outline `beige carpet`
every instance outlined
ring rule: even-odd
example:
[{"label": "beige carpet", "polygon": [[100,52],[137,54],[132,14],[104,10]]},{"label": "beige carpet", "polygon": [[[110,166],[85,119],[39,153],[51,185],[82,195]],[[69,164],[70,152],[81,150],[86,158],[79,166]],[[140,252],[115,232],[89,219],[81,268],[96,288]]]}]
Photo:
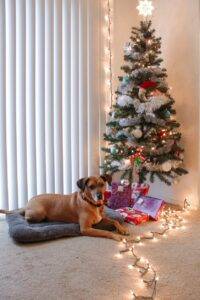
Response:
[{"label": "beige carpet", "polygon": [[[55,241],[23,246],[14,244],[8,235],[6,221],[0,221],[0,299],[29,300],[55,300],[59,299],[72,300],[122,300],[131,299],[130,294],[130,289],[135,286],[140,292],[141,290],[138,284],[138,273],[134,270],[130,270],[126,267],[131,261],[129,254],[125,254],[124,258],[118,259],[114,256],[120,248],[120,244],[114,241],[105,239],[82,237],[60,239]],[[152,263],[159,273],[159,279],[156,299],[171,300],[196,300],[200,299],[200,216],[199,211],[191,212],[187,219],[186,230],[172,231],[167,239],[163,238],[158,242],[148,241],[142,246],[137,247],[138,254],[147,258]],[[136,227],[130,226],[135,233],[151,230],[160,224],[153,222]]]}]

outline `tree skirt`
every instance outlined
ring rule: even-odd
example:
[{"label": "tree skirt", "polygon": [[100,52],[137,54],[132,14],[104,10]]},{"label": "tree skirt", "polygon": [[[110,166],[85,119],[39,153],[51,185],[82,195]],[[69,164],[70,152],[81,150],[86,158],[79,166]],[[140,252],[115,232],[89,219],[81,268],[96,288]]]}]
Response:
[{"label": "tree skirt", "polygon": [[[39,223],[30,223],[26,221],[24,217],[17,212],[7,215],[6,218],[9,228],[9,235],[17,242],[24,243],[37,242],[56,239],[63,237],[70,237],[77,236],[81,235],[80,230],[79,224],[66,223],[62,222],[49,222],[47,221]],[[105,206],[105,214],[110,218],[117,220],[121,223],[123,222],[123,219],[119,213]],[[99,223],[93,227],[95,228],[107,230],[114,230],[114,227],[103,224],[103,222]]]}]

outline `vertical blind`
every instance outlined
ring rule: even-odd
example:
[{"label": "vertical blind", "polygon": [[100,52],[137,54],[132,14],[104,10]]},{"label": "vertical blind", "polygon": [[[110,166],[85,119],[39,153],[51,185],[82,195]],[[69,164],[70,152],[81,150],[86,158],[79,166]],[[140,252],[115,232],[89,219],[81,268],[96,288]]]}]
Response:
[{"label": "vertical blind", "polygon": [[0,208],[14,209],[18,207],[23,207],[32,196],[43,193],[69,193],[76,190],[76,182],[78,178],[99,173],[100,151],[104,120],[103,109],[105,105],[102,89],[103,78],[101,67],[103,52],[101,48],[103,15],[102,0],[0,0],[0,159]]}]

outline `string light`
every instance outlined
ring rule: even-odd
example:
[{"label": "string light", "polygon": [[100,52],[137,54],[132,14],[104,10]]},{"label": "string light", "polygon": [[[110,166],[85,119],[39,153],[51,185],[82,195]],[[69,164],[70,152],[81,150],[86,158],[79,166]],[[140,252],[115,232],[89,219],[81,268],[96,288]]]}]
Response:
[{"label": "string light", "polygon": [[106,0],[105,2],[105,6],[106,12],[104,17],[105,21],[105,25],[106,27],[104,32],[105,34],[105,40],[106,44],[104,49],[105,57],[105,63],[104,67],[105,75],[106,95],[107,93],[106,98],[108,97],[109,99],[109,104],[110,108],[112,108],[113,98],[113,81],[112,62],[113,57],[112,50],[112,13],[111,4],[112,0]]},{"label": "string light", "polygon": [[162,237],[167,238],[167,232],[174,229],[185,229],[185,226],[181,224],[185,223],[185,219],[182,217],[184,214],[189,212],[190,208],[190,204],[187,199],[185,199],[183,209],[179,211],[171,210],[170,208],[165,211],[161,212],[161,219],[164,223],[162,224],[164,227],[162,231],[156,231],[144,233],[143,236],[138,236],[131,241],[129,240],[123,239],[122,244],[123,242],[124,247],[121,251],[114,256],[118,258],[122,258],[124,256],[121,254],[128,252],[132,255],[133,259],[133,263],[128,265],[128,269],[131,270],[135,269],[139,271],[141,279],[137,285],[142,289],[146,287],[151,289],[151,296],[138,296],[133,289],[130,291],[131,295],[131,299],[140,300],[138,299],[154,300],[156,295],[157,285],[159,278],[157,273],[153,266],[150,264],[148,260],[141,256],[141,257],[136,254],[134,248],[134,244],[139,245],[141,241],[150,240],[155,241],[159,241],[158,236]]}]

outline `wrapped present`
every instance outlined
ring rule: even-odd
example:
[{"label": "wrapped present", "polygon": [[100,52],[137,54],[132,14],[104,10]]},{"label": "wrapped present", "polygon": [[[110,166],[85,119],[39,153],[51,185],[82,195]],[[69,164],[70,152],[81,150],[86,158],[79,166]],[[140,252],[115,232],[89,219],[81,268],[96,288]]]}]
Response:
[{"label": "wrapped present", "polygon": [[132,207],[137,200],[139,196],[143,195],[147,195],[149,190],[149,185],[147,184],[143,184],[133,183],[131,186],[128,180],[123,180],[120,182],[113,182],[111,186],[111,195],[109,190],[104,195],[105,197],[108,201],[108,206],[113,209],[116,209],[124,207]]},{"label": "wrapped present", "polygon": [[137,201],[138,197],[142,195],[145,196],[148,194],[149,190],[149,185],[145,183],[140,184],[138,183],[132,183],[131,187],[132,189],[131,199],[132,199],[134,203]]},{"label": "wrapped present", "polygon": [[104,193],[104,198],[107,202],[111,196],[111,191],[110,190],[106,190]]},{"label": "wrapped present", "polygon": [[117,209],[123,207],[127,207],[133,205],[133,203],[131,197],[132,190],[131,189],[131,185],[122,184],[117,182],[113,182],[111,186],[111,195],[108,201],[108,206],[113,209]]},{"label": "wrapped present", "polygon": [[117,210],[122,216],[125,222],[126,222],[137,225],[148,221],[149,220],[149,216],[146,214],[138,212],[132,208],[128,207],[123,207],[125,208],[117,209]]},{"label": "wrapped present", "polygon": [[135,210],[149,215],[152,219],[157,220],[159,220],[158,219],[163,208],[165,203],[164,200],[152,197],[146,196],[140,196],[137,200],[133,207]]}]

